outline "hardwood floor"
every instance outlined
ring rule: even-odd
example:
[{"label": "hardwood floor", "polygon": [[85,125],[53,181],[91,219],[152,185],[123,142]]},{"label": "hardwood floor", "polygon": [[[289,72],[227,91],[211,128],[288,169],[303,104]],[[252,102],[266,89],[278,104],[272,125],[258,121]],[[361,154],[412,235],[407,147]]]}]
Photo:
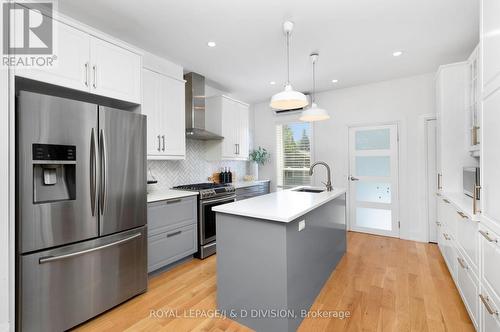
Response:
[{"label": "hardwood floor", "polygon": [[[322,289],[311,309],[323,311],[349,311],[352,317],[343,319],[323,318],[305,318],[298,331],[475,331],[439,251],[436,245],[349,232],[347,253]],[[190,318],[197,313],[189,310],[214,310],[216,306],[216,256],[203,260],[192,260],[150,279],[148,292],[137,297],[78,327],[79,331],[253,331],[229,319],[206,317]],[[178,317],[160,317],[161,314],[176,315]],[[151,317],[152,309],[157,317]]]}]

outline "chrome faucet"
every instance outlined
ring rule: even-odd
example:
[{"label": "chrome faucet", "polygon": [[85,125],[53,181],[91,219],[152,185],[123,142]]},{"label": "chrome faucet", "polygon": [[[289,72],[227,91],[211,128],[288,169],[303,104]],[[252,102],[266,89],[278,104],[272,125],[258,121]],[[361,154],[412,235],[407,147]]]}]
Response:
[{"label": "chrome faucet", "polygon": [[332,191],[333,189],[331,181],[331,174],[330,167],[325,162],[319,161],[314,163],[310,166],[309,173],[309,175],[312,176],[313,174],[313,170],[316,165],[320,164],[325,166],[327,171],[327,182],[321,182],[326,185],[327,192],[328,191]]}]

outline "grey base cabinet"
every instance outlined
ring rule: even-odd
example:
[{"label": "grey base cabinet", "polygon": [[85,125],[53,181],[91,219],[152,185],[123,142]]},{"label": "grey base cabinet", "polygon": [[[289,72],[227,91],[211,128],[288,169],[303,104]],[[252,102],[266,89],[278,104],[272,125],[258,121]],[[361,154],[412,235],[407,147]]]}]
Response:
[{"label": "grey base cabinet", "polygon": [[197,196],[181,198],[151,203],[148,204],[148,272],[152,272],[193,254],[197,251]]}]

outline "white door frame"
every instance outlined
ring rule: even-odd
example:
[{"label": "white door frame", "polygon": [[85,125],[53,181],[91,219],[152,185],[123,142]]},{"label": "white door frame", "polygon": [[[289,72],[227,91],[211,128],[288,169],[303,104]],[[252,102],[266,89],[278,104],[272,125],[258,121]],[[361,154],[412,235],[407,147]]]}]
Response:
[{"label": "white door frame", "polygon": [[[425,211],[425,221],[424,225],[425,231],[425,241],[430,243],[430,223],[428,211],[429,207],[429,189],[427,180],[429,175],[427,170],[428,160],[428,151],[427,147],[428,131],[428,121],[437,120],[436,114],[427,114],[420,117],[423,134],[422,133],[423,138],[422,142],[423,163],[422,168],[424,171],[424,177],[425,181],[424,188],[424,201],[422,202],[423,206],[423,211]],[[436,159],[436,164],[438,161]],[[437,145],[437,139],[436,142]],[[439,158],[439,156],[436,157]]]},{"label": "white door frame", "polygon": [[[397,187],[397,196],[396,210],[397,214],[398,226],[397,237],[400,238],[401,237],[400,210],[400,178],[399,178],[401,162],[400,139],[400,134],[402,126],[401,121],[389,121],[385,122],[370,122],[354,123],[348,124],[347,136],[348,146],[348,163],[347,168],[348,172],[347,176],[350,177],[351,167],[350,153],[351,149],[351,141],[349,136],[350,134],[351,128],[372,127],[392,125],[396,126],[397,138],[397,157],[396,159],[398,172],[395,180]],[[347,231],[357,231],[352,229],[352,213],[351,215],[352,204],[356,204],[350,200],[351,181],[348,177],[347,181],[347,185],[348,191],[346,196],[347,200]],[[384,234],[378,234],[372,233],[379,236]]]}]

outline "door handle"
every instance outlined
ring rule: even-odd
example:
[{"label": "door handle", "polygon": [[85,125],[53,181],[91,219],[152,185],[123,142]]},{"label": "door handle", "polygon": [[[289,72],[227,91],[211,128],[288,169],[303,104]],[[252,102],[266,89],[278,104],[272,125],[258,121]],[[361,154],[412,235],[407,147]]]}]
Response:
[{"label": "door handle", "polygon": [[473,214],[481,213],[481,211],[477,208],[478,192],[481,188],[481,186],[479,186],[475,185],[473,191]]},{"label": "door handle", "polygon": [[463,259],[459,257],[457,257],[457,260],[460,265],[463,269],[468,269],[468,267],[465,263]]},{"label": "door handle", "polygon": [[96,89],[97,87],[97,65],[93,65],[93,88]]},{"label": "door handle", "polygon": [[175,232],[169,233],[168,233],[166,237],[168,238],[171,237],[181,234],[183,232],[180,230]]},{"label": "door handle", "polygon": [[90,85],[88,84],[89,78],[89,64],[87,61],[85,64],[85,86],[87,87]]},{"label": "door handle", "polygon": [[91,206],[92,216],[95,216],[96,210],[95,212],[96,202],[96,191],[97,187],[96,183],[97,173],[96,165],[97,159],[96,142],[95,135],[95,130],[93,127],[91,130],[91,135],[90,158],[90,191]]},{"label": "door handle", "polygon": [[479,230],[479,233],[484,237],[490,242],[498,243],[498,239],[494,238],[490,236],[489,232],[481,230]]},{"label": "door handle", "polygon": [[104,131],[105,130],[101,129],[100,134],[100,148],[101,166],[100,189],[100,210],[102,215],[103,215],[105,210],[106,194],[106,175],[107,171],[106,144]]},{"label": "door handle", "polygon": [[357,178],[352,176],[351,175],[349,179],[352,181],[359,181],[359,178]]},{"label": "door handle", "polygon": [[119,240],[115,242],[100,246],[72,253],[62,255],[58,256],[53,256],[43,257],[39,259],[39,264],[42,264],[69,258],[85,254],[101,250],[107,248],[115,246],[132,240],[141,236],[142,236],[142,233],[138,233],[124,239]]},{"label": "door handle", "polygon": [[162,135],[162,150],[164,153],[165,149],[165,135]]},{"label": "door handle", "polygon": [[487,296],[485,297],[484,295],[480,294],[479,295],[479,296],[486,309],[490,315],[497,315],[498,317],[499,313],[498,310],[494,309],[491,305],[489,301],[489,297]]},{"label": "door handle", "polygon": [[160,153],[161,149],[161,140],[160,142],[161,136],[159,135],[157,136],[158,142],[158,147],[157,149]]}]

